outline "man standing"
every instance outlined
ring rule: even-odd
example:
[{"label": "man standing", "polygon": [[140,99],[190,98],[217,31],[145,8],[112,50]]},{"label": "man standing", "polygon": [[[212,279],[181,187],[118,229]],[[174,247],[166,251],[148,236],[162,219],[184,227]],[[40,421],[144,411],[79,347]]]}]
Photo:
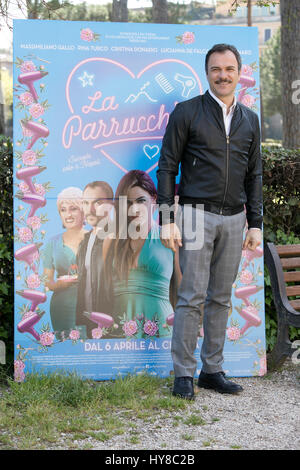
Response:
[{"label": "man standing", "polygon": [[84,314],[84,312],[90,312],[94,311],[101,312],[102,300],[103,295],[100,288],[100,279],[103,262],[102,250],[104,237],[99,232],[100,221],[102,228],[105,224],[104,221],[109,215],[100,210],[101,204],[113,204],[113,191],[109,184],[103,181],[94,181],[86,186],[83,192],[83,209],[86,222],[93,228],[85,236],[79,247],[77,258],[78,271],[79,275],[78,282],[78,293],[76,315],[76,324],[79,326],[86,326],[86,331],[88,339],[92,337],[92,329],[96,327],[95,323],[89,320]]},{"label": "man standing", "polygon": [[[205,94],[178,104],[171,114],[163,141],[157,174],[158,182],[158,202],[161,208],[160,215],[162,227],[161,235],[163,244],[175,251],[180,246],[180,264],[183,275],[176,306],[171,349],[175,376],[173,395],[188,399],[194,399],[193,379],[197,363],[194,353],[196,346],[201,307],[204,303],[204,338],[201,353],[202,369],[198,379],[198,386],[213,389],[222,393],[239,393],[243,388],[228,380],[222,370],[224,344],[232,287],[238,271],[242,249],[255,249],[261,242],[262,206],[262,189],[259,122],[256,114],[235,99],[235,89],[239,81],[241,69],[241,59],[236,47],[225,44],[217,44],[206,54],[205,65],[209,89]],[[199,214],[199,204],[204,213],[202,249],[188,249],[185,226],[181,234],[175,222],[173,213],[168,210],[174,203],[175,179],[179,169],[181,163],[181,176],[178,194],[183,217],[188,208],[194,222]],[[248,229],[243,245],[243,233],[247,217]]]}]

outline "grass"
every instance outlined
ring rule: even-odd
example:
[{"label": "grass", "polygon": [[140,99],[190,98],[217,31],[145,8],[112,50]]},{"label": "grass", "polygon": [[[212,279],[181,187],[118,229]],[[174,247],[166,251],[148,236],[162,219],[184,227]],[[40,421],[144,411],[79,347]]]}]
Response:
[{"label": "grass", "polygon": [[134,376],[130,375],[115,381],[95,382],[88,380],[83,380],[75,374],[56,373],[47,375],[29,374],[24,383],[17,383],[10,379],[6,380],[7,386],[0,388],[1,395],[0,408],[0,450],[7,449],[44,449],[57,446],[58,442],[63,441],[62,448],[90,448],[90,444],[87,440],[106,442],[116,436],[129,431],[129,439],[131,444],[139,444],[138,433],[133,430],[137,427],[133,420],[140,419],[152,422],[155,417],[170,416],[170,413],[179,412],[188,408],[189,402],[172,396],[170,392],[172,383],[171,379],[163,379],[147,375]]}]

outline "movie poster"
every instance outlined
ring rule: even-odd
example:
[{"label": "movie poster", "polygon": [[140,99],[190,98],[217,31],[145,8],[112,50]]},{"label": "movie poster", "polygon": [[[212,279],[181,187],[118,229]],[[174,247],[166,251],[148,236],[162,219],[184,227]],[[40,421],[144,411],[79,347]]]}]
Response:
[{"label": "movie poster", "polygon": [[[14,24],[14,189],[15,337],[15,380],[23,381],[29,372],[75,371],[83,377],[99,380],[111,379],[130,373],[145,373],[165,377],[173,374],[170,347],[179,274],[176,255],[162,245],[159,236],[158,214],[155,206],[157,181],[156,176],[162,138],[171,112],[177,103],[204,93],[207,87],[204,63],[206,53],[214,44],[224,42],[235,45],[241,53],[243,68],[236,96],[242,103],[259,113],[259,74],[257,28],[61,21],[16,20]],[[264,327],[263,254],[260,248],[253,252],[243,252],[239,274],[234,284],[226,336],[224,370],[231,376],[263,375],[266,371],[266,357]],[[195,352],[198,359],[204,332],[200,322],[198,347]],[[147,227],[144,239],[134,236],[140,226]],[[202,367],[199,359],[197,375]]]}]

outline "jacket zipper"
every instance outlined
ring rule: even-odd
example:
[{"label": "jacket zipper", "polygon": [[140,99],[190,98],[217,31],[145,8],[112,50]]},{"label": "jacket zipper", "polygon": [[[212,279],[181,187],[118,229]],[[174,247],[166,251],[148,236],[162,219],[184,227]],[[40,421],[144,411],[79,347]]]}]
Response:
[{"label": "jacket zipper", "polygon": [[222,205],[220,211],[220,215],[222,215],[227,192],[228,186],[229,160],[229,152],[230,136],[228,135],[226,135],[226,174],[225,187],[223,200]]}]

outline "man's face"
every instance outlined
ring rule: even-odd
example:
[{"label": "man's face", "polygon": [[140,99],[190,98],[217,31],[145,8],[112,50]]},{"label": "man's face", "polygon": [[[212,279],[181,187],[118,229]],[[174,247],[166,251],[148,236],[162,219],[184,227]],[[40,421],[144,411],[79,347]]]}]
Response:
[{"label": "man's face", "polygon": [[87,223],[93,227],[96,227],[100,220],[108,214],[99,215],[99,209],[102,204],[108,204],[113,202],[107,199],[107,195],[103,189],[99,187],[91,188],[87,187],[83,194],[83,209],[85,217]]},{"label": "man's face", "polygon": [[233,98],[235,90],[240,78],[240,72],[238,72],[238,63],[234,53],[229,50],[225,50],[227,51],[221,53],[217,52],[213,53],[209,58],[208,65],[207,77],[210,87],[211,91],[221,100],[228,97],[232,97]]}]

